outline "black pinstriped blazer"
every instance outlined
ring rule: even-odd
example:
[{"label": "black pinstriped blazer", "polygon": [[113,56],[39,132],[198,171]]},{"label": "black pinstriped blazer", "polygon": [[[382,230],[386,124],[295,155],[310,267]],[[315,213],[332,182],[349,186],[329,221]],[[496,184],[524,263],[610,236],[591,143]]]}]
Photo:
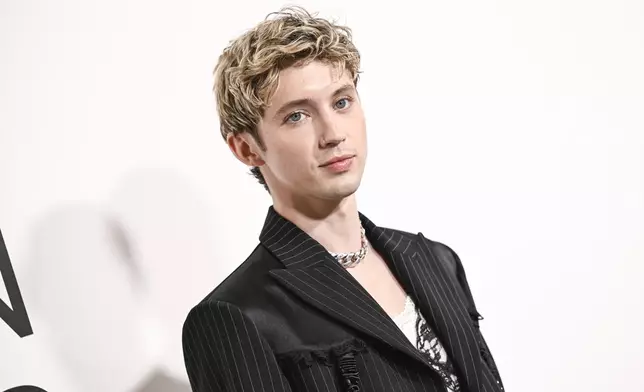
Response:
[{"label": "black pinstriped blazer", "polygon": [[[337,392],[444,391],[439,377],[386,313],[366,291],[320,244],[270,207],[260,238],[260,243],[245,262],[189,312],[183,328],[184,360],[193,392],[229,391],[260,392],[310,391]],[[360,218],[372,245],[384,258],[398,280],[415,302],[445,348],[455,367],[463,392],[502,392],[503,388],[494,360],[479,329],[479,317],[459,258],[451,249],[422,235],[378,227],[361,214]]]}]

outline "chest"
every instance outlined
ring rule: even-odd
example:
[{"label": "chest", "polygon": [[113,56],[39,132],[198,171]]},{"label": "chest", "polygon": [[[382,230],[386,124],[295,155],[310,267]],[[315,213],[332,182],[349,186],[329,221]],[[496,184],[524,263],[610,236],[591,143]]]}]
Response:
[{"label": "chest", "polygon": [[385,311],[388,314],[393,317],[399,314],[404,310],[407,294],[405,290],[398,281],[387,265],[383,258],[372,249],[363,262],[356,266],[347,270],[356,280]]}]

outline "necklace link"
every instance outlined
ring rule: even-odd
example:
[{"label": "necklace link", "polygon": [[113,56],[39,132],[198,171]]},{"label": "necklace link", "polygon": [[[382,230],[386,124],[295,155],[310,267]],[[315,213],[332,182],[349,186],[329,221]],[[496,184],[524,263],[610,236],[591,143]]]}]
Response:
[{"label": "necklace link", "polygon": [[355,252],[345,253],[338,253],[328,252],[345,268],[350,268],[355,266],[364,260],[367,253],[367,240],[365,230],[361,225],[361,249]]}]

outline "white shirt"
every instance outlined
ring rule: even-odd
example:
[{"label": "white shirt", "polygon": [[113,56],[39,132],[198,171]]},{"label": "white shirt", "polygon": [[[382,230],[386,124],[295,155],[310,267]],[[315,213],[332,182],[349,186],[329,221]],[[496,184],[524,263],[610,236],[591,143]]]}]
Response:
[{"label": "white shirt", "polygon": [[420,312],[416,307],[411,297],[407,296],[404,310],[392,319],[415,347],[425,355],[431,365],[440,376],[442,380],[447,392],[456,392],[460,391],[458,380],[454,372],[451,362],[448,360],[446,351],[440,343],[436,335],[431,329]]}]

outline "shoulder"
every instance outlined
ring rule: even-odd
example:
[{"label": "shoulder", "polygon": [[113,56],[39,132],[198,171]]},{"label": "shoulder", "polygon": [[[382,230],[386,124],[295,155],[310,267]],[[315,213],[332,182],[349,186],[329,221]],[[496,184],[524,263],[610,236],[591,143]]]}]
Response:
[{"label": "shoulder", "polygon": [[447,268],[452,274],[459,274],[463,268],[460,260],[456,252],[449,246],[442,242],[430,239],[424,236],[423,232],[412,233],[412,232],[389,228],[382,228],[387,231],[394,234],[416,243],[421,247],[421,251],[424,252],[429,251],[429,255],[433,257]]},{"label": "shoulder", "polygon": [[418,237],[423,246],[429,249],[435,259],[439,262],[453,275],[458,276],[464,272],[460,259],[455,251],[449,246],[442,242],[430,239],[426,237],[421,233],[418,233]]},{"label": "shoulder", "polygon": [[417,245],[417,251],[421,253],[427,261],[439,264],[443,270],[447,271],[448,275],[452,278],[456,285],[461,291],[470,307],[475,309],[474,299],[468,282],[466,273],[460,258],[456,252],[449,246],[442,242],[428,238],[421,232],[415,234],[410,232],[396,229],[386,228],[386,230],[416,243]]},{"label": "shoulder", "polygon": [[426,249],[428,249],[433,259],[443,267],[454,279],[462,293],[468,305],[468,310],[477,317],[481,316],[476,309],[475,301],[468,281],[466,272],[459,256],[451,247],[441,242],[426,238],[422,233],[418,233],[419,240]]},{"label": "shoulder", "polygon": [[215,287],[201,300],[192,307],[187,315],[186,323],[195,317],[199,317],[205,310],[210,313],[224,311],[229,312],[238,310],[243,312],[249,309],[260,309],[269,306],[268,300],[272,291],[274,295],[275,281],[269,276],[269,271],[284,267],[264,246],[258,245],[244,262]]}]

